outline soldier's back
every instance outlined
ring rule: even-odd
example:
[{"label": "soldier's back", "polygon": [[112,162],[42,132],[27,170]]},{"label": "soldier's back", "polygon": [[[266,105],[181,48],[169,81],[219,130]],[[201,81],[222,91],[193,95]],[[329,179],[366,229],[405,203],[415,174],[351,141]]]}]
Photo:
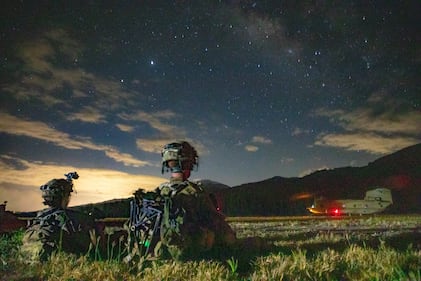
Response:
[{"label": "soldier's back", "polygon": [[94,220],[89,216],[83,213],[67,209],[57,208],[49,208],[40,211],[27,229],[24,236],[21,251],[27,258],[29,262],[38,259],[45,260],[55,251],[61,251],[78,254],[87,254],[91,242],[89,232],[94,229]]}]

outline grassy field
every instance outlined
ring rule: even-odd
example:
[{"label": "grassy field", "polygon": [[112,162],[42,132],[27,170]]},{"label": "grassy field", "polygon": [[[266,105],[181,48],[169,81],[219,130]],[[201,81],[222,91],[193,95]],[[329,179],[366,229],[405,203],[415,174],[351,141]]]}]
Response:
[{"label": "grassy field", "polygon": [[374,216],[340,217],[253,217],[227,218],[241,242],[233,249],[223,249],[210,253],[206,258],[182,262],[170,261],[145,261],[134,266],[125,264],[117,254],[106,257],[87,255],[78,257],[63,253],[56,253],[47,262],[27,264],[18,254],[22,233],[4,236],[0,240],[0,280],[117,280],[337,280],[421,280],[421,215],[391,216],[378,215]]}]

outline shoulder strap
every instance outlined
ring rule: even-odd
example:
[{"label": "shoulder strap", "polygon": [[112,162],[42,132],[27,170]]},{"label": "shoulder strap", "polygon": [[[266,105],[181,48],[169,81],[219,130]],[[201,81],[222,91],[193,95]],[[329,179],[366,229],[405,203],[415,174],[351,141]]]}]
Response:
[{"label": "shoulder strap", "polygon": [[178,182],[168,182],[161,184],[158,188],[161,196],[173,197],[179,194],[192,195],[200,193],[204,192],[203,191],[202,187],[200,185],[190,181],[182,181]]},{"label": "shoulder strap", "polygon": [[185,181],[184,184],[185,184],[183,187],[179,192],[179,193],[188,195],[192,195],[204,192],[200,185],[197,184],[193,182],[187,181]]}]

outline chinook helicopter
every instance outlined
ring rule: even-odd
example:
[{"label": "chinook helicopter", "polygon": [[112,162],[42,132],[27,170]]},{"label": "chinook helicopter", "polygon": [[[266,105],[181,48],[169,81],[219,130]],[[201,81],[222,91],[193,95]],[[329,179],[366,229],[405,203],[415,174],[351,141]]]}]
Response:
[{"label": "chinook helicopter", "polygon": [[332,215],[336,216],[348,214],[347,215],[359,214],[357,215],[367,214],[371,214],[378,213],[383,211],[389,206],[393,203],[392,198],[391,191],[386,188],[375,188],[377,189],[368,190],[366,193],[365,198],[361,200],[345,199],[330,200],[322,197],[315,199],[315,200],[312,206],[307,208],[311,213],[319,215]]}]

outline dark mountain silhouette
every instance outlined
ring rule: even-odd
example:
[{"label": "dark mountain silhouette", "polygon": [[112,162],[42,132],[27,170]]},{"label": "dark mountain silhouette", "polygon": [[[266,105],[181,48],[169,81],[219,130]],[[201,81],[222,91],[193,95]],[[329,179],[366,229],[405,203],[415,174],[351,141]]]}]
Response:
[{"label": "dark mountain silhouette", "polygon": [[70,207],[71,209],[83,212],[92,216],[96,219],[101,219],[109,217],[118,218],[128,218],[130,213],[130,204],[131,198],[125,198],[121,199],[115,199],[102,202],[98,203],[87,204],[78,206]]},{"label": "dark mountain silhouette", "polygon": [[391,189],[394,203],[385,211],[391,213],[421,213],[421,144],[417,144],[376,160],[363,167],[348,167],[319,171],[301,178],[289,178],[275,177],[259,182],[245,184],[218,192],[218,196],[222,197],[224,202],[224,212],[229,216],[252,215],[299,215],[308,214],[306,207],[310,206],[315,196],[322,196],[333,199],[362,199],[368,189],[375,187],[385,187]]},{"label": "dark mountain silhouette", "polygon": [[[300,178],[285,178],[277,176],[261,181],[232,187],[210,180],[199,180],[206,191],[215,195],[220,206],[225,214],[229,216],[290,215],[305,215],[309,214],[306,208],[312,204],[315,196],[322,196],[333,199],[363,199],[366,191],[375,187],[385,187],[391,189],[394,203],[384,212],[391,213],[421,213],[421,143],[380,158],[363,167],[345,167],[319,171]],[[100,203],[78,206],[72,208],[91,214],[96,218],[113,217],[128,217],[130,208],[130,198],[112,200]]]},{"label": "dark mountain silhouette", "polygon": [[214,181],[208,179],[204,179],[202,180],[194,180],[194,182],[201,184],[201,185],[206,191],[211,192],[221,191],[222,190],[231,188],[230,186]]}]

